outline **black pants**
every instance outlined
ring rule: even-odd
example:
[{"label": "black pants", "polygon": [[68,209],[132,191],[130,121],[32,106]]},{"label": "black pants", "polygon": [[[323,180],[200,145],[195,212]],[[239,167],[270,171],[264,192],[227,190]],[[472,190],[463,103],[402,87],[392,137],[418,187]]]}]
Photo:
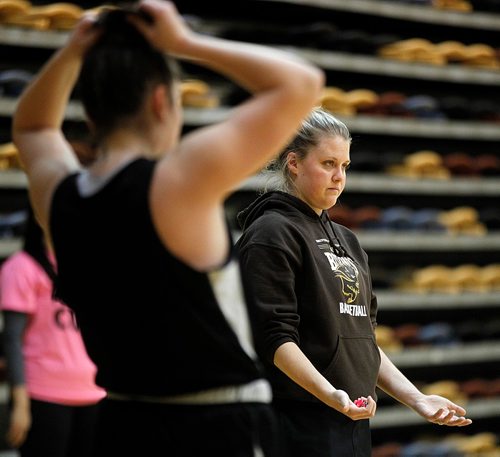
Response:
[{"label": "black pants", "polygon": [[274,405],[277,415],[283,441],[282,448],[286,457],[371,457],[371,434],[368,420],[355,421],[321,403],[316,403],[275,400]]},{"label": "black pants", "polygon": [[276,446],[276,423],[274,414],[270,405],[257,403],[244,403],[217,405],[170,405],[133,401],[121,401],[106,399],[101,403],[96,451],[96,457],[109,457],[113,456],[128,457],[166,456],[171,457],[201,457],[205,456],[228,457],[276,457],[278,450]]},{"label": "black pants", "polygon": [[25,442],[20,449],[21,457],[88,457],[92,455],[98,412],[98,405],[86,406],[69,406],[39,401],[31,399],[32,424]]}]

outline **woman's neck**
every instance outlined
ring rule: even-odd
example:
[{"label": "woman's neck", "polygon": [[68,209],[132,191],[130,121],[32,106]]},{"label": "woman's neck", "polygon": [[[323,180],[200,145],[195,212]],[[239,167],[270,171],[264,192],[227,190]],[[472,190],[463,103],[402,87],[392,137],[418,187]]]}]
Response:
[{"label": "woman's neck", "polygon": [[87,168],[92,174],[104,176],[114,171],[135,159],[142,157],[155,158],[152,146],[147,141],[125,134],[123,135],[116,135],[112,138],[107,139],[98,146],[98,152],[96,160]]}]

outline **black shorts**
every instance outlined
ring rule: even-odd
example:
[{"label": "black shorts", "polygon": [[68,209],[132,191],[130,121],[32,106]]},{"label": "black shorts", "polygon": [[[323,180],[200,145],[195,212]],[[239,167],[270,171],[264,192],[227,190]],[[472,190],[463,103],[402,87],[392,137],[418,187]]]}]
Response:
[{"label": "black shorts", "polygon": [[371,457],[371,434],[369,426],[369,419],[354,421],[343,414],[321,403],[275,400],[274,405],[278,420],[282,442],[281,448],[285,457]]},{"label": "black shorts", "polygon": [[69,406],[31,399],[32,424],[25,441],[20,449],[20,456],[25,457],[38,457],[42,456],[59,457],[91,457],[96,423],[98,419],[98,405],[82,406]]},{"label": "black shorts", "polygon": [[151,456],[188,457],[206,456],[229,457],[278,457],[277,422],[270,404],[260,403],[236,403],[216,405],[171,405],[133,401],[125,401],[105,399],[101,405],[100,418],[97,434],[96,457],[118,456],[123,457]]}]

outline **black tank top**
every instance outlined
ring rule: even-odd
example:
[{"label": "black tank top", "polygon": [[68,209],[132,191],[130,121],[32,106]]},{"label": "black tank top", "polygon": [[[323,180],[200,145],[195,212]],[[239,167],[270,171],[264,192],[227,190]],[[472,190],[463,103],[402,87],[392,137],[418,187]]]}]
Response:
[{"label": "black tank top", "polygon": [[219,270],[208,273],[197,272],[173,256],[161,242],[152,223],[148,201],[151,180],[156,162],[138,158],[125,166],[96,193],[84,197],[79,194],[76,174],[67,177],[57,188],[52,202],[50,226],[58,267],[56,295],[74,309],[88,353],[98,368],[96,383],[112,392],[142,395],[175,395],[222,386],[243,384],[261,377],[260,367],[255,357],[237,263],[233,257]]}]

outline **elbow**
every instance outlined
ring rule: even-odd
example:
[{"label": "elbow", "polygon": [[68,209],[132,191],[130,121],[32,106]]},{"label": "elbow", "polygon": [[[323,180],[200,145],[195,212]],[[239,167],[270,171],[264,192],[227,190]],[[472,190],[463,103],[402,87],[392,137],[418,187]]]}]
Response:
[{"label": "elbow", "polygon": [[16,139],[20,134],[25,132],[31,130],[31,128],[28,124],[22,111],[22,107],[18,106],[13,115],[12,120],[11,131],[13,142],[16,143]]},{"label": "elbow", "polygon": [[[312,66],[309,72],[304,76],[304,80],[301,84],[301,92],[306,92],[312,103],[316,104],[320,98],[326,83],[326,76],[324,71],[318,67]],[[304,87],[308,88],[308,90],[304,91]]]},{"label": "elbow", "polygon": [[17,149],[19,149],[19,145],[21,137],[23,131],[21,130],[17,127],[13,125],[11,132],[12,143],[16,146]]},{"label": "elbow", "polygon": [[13,142],[15,146],[19,149],[24,134],[32,131],[33,129],[19,121],[19,119],[14,115],[12,122],[11,133],[12,142]]},{"label": "elbow", "polygon": [[325,72],[321,69],[317,67],[314,67],[313,70],[315,70],[312,78],[313,80],[311,84],[313,85],[316,95],[315,101],[319,99],[324,88],[326,83],[326,76]]},{"label": "elbow", "polygon": [[269,346],[267,354],[267,360],[275,366],[279,368],[283,352],[291,345],[298,346],[299,344],[296,338],[284,335],[278,339],[274,340]]},{"label": "elbow", "polygon": [[24,130],[13,127],[11,131],[12,144],[13,144],[17,152],[18,157],[21,163],[23,169],[25,169],[24,157],[23,156],[24,149],[23,147],[24,143],[24,139],[28,130]]},{"label": "elbow", "polygon": [[301,103],[307,112],[318,105],[326,80],[325,73],[320,68],[313,66],[309,66],[300,76],[295,78],[293,82],[294,86],[293,89],[295,100],[289,100],[296,106],[301,106]]},{"label": "elbow", "polygon": [[11,134],[13,143],[17,145],[23,134],[30,133],[43,130],[47,127],[40,125],[31,125],[22,121],[18,119],[14,116],[12,123]]},{"label": "elbow", "polygon": [[12,121],[11,132],[11,136],[13,143],[17,145],[18,138],[19,134],[22,130],[20,127],[19,122],[15,114],[13,115]]}]

